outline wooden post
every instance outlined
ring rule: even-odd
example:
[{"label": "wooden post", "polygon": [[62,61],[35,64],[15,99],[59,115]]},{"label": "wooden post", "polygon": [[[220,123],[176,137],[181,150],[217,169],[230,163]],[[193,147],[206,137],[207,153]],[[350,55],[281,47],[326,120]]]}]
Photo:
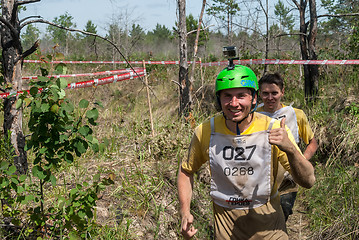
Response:
[{"label": "wooden post", "polygon": [[145,73],[144,77],[145,79],[146,88],[147,94],[147,98],[149,109],[150,117],[151,129],[152,137],[154,137],[155,136],[154,129],[153,121],[152,112],[150,97],[148,82],[146,70],[145,64],[145,60],[143,60],[143,66]]}]

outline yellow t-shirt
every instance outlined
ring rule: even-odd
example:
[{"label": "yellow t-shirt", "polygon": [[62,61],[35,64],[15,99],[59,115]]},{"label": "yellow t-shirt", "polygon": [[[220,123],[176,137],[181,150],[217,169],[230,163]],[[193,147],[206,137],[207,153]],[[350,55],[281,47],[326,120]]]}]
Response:
[{"label": "yellow t-shirt", "polygon": [[[271,176],[272,198],[268,203],[260,207],[254,209],[246,210],[231,209],[223,208],[214,204],[215,222],[215,233],[218,239],[224,239],[232,233],[240,237],[235,239],[249,239],[253,236],[265,239],[270,239],[274,236],[286,236],[286,230],[284,216],[280,207],[279,195],[276,195],[277,189],[276,179],[279,163],[288,171],[290,171],[287,155],[276,146],[272,146],[271,157],[272,166],[271,171]],[[189,173],[195,173],[204,163],[209,162],[209,147],[211,132],[210,121],[206,121],[196,128],[192,138],[187,158],[182,163],[182,168]],[[243,135],[266,130],[268,129],[271,118],[259,113],[254,113],[251,125],[242,133]],[[226,127],[224,116],[220,115],[216,115],[214,121],[216,131],[223,134],[236,135]],[[288,135],[290,139],[296,146],[294,138],[289,129],[287,128]],[[275,121],[272,128],[280,128],[280,121]]]}]

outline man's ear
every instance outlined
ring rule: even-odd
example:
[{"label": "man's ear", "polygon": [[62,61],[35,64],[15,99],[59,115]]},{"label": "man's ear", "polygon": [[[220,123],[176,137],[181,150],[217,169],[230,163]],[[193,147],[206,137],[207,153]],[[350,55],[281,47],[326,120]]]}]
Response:
[{"label": "man's ear", "polygon": [[259,90],[255,92],[253,100],[253,104],[256,104],[257,102],[257,101]]}]

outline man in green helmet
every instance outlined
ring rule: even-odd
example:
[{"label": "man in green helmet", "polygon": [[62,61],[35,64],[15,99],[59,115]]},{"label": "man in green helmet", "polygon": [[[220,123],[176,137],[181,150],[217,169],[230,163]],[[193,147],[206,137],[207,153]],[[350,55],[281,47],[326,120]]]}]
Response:
[{"label": "man in green helmet", "polygon": [[294,138],[290,131],[285,125],[285,118],[280,121],[255,112],[257,101],[258,82],[254,72],[246,66],[237,65],[228,67],[220,72],[216,80],[216,95],[222,111],[221,115],[215,116],[197,127],[192,138],[187,159],[183,160],[178,175],[178,190],[181,219],[181,231],[183,236],[188,239],[194,236],[198,230],[193,226],[194,218],[190,211],[190,207],[193,185],[193,175],[204,163],[209,162],[211,174],[211,189],[210,194],[212,198],[214,217],[214,231],[215,239],[288,239],[284,218],[277,189],[276,177],[279,164],[291,173],[295,181],[300,185],[306,188],[312,187],[315,181],[314,169],[310,162],[305,159],[295,142]]}]

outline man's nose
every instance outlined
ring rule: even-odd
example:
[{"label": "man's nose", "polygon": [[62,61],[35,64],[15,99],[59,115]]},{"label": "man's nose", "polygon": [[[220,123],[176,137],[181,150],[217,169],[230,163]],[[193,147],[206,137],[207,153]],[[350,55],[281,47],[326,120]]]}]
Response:
[{"label": "man's nose", "polygon": [[233,96],[230,101],[230,104],[233,105],[237,105],[239,100],[236,96]]}]

